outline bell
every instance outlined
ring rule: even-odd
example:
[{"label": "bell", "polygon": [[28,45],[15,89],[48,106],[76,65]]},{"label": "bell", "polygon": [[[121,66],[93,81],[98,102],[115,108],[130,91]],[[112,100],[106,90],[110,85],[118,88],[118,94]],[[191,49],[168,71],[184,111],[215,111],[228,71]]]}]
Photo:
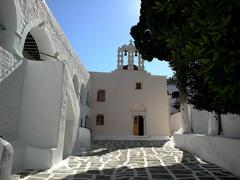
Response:
[{"label": "bell", "polygon": [[135,56],[138,56],[138,52],[136,50],[135,52]]},{"label": "bell", "polygon": [[124,56],[127,56],[127,50],[124,50]]}]

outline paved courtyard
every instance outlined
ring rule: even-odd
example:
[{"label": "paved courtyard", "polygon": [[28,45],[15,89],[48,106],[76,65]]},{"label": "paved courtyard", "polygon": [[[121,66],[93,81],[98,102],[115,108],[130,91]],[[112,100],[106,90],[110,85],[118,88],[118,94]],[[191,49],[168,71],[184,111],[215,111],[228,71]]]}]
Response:
[{"label": "paved courtyard", "polygon": [[221,180],[239,179],[213,164],[208,163],[189,153],[180,150],[173,147],[172,141],[94,141],[91,150],[81,155],[71,156],[55,166],[48,170],[43,171],[26,170],[17,174],[13,179],[36,180],[54,180],[58,179],[75,180],[93,179],[100,180],[125,180],[132,179],[130,180],[167,179],[182,179],[191,180],[193,179],[208,180],[214,179]]}]

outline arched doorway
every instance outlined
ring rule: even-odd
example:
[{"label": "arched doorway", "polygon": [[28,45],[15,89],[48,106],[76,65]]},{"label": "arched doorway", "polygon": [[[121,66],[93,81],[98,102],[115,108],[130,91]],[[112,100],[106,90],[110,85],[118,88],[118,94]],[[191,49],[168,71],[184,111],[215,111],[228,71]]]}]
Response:
[{"label": "arched doorway", "polygon": [[144,117],[141,115],[136,115],[138,116],[134,116],[134,120],[133,131],[134,135],[139,136],[144,136]]},{"label": "arched doorway", "polygon": [[1,46],[10,52],[14,53],[14,38],[16,37],[17,25],[17,17],[15,4],[13,0],[0,0],[0,46]]},{"label": "arched doorway", "polygon": [[132,115],[132,131],[133,135],[138,136],[142,136],[146,135],[146,109],[145,105],[141,104],[137,104],[130,106],[130,110]]}]

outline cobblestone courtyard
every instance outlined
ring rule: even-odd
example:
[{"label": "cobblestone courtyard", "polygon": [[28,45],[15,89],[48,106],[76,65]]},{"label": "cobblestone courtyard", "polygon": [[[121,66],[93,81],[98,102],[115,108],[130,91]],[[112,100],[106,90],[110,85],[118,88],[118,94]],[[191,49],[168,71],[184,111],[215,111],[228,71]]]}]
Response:
[{"label": "cobblestone courtyard", "polygon": [[208,180],[215,179],[219,180],[222,179],[224,180],[237,179],[237,178],[213,164],[207,163],[192,154],[182,151],[173,147],[172,141],[98,141],[94,141],[91,150],[81,155],[75,156],[71,156],[50,169],[45,171],[26,170],[23,172],[18,173],[18,177],[14,175],[12,179],[18,179],[18,178],[26,180],[41,180],[45,179],[50,180],[60,179],[77,180],[89,179],[104,180],[110,180],[117,179],[125,180],[132,179],[136,180],[161,179],[185,179],[189,180],[193,179]]}]

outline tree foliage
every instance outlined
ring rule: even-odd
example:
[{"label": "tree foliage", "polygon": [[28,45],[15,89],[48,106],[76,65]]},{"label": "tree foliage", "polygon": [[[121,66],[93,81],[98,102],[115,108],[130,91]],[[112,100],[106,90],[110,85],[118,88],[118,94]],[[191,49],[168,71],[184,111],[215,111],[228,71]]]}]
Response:
[{"label": "tree foliage", "polygon": [[141,5],[141,12],[140,19],[137,25],[133,26],[131,30],[131,34],[135,41],[136,46],[145,59],[150,61],[154,58],[168,61],[173,70],[176,72],[178,87],[182,94],[188,97],[190,102],[197,108],[215,112],[219,114],[232,113],[240,114],[240,55],[240,0],[205,0],[201,1],[197,0],[142,0]]}]

